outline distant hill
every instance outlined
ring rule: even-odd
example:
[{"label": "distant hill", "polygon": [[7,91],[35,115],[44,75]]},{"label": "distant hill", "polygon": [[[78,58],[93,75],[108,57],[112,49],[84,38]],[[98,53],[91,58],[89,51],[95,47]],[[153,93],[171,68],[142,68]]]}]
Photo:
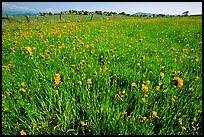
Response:
[{"label": "distant hill", "polygon": [[6,15],[7,14],[9,16],[34,16],[41,15],[37,12],[33,12],[23,11],[15,11],[17,12],[11,11],[5,11],[3,12],[2,10],[2,16]]},{"label": "distant hill", "polygon": [[179,15],[175,15],[163,14],[161,14],[147,13],[141,12],[137,12],[137,13],[130,15],[133,16],[142,16],[153,17],[157,17],[162,16],[160,17],[165,16],[183,16],[178,14]]}]

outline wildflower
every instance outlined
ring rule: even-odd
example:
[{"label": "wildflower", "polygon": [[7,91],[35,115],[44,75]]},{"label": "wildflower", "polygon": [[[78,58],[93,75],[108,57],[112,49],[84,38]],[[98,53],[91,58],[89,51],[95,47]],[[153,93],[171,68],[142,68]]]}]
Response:
[{"label": "wildflower", "polygon": [[160,90],[160,86],[156,86],[156,91],[159,91]]},{"label": "wildflower", "polygon": [[145,92],[149,91],[148,90],[148,87],[143,84],[142,83],[142,87],[141,90]]},{"label": "wildflower", "polygon": [[137,63],[136,66],[139,67],[141,66],[140,63]]},{"label": "wildflower", "polygon": [[3,109],[4,112],[9,110],[8,109],[7,107]]},{"label": "wildflower", "polygon": [[25,92],[25,89],[23,88],[20,89],[21,92]]},{"label": "wildflower", "polygon": [[9,70],[11,66],[11,64],[9,64],[6,66],[6,70]]},{"label": "wildflower", "polygon": [[85,72],[84,74],[82,74],[83,77],[87,77],[86,76]]},{"label": "wildflower", "polygon": [[10,96],[10,92],[6,92],[7,95]]},{"label": "wildflower", "polygon": [[190,92],[191,91],[195,90],[193,88],[189,88]]},{"label": "wildflower", "polygon": [[25,82],[22,82],[21,85],[23,88],[25,86]]},{"label": "wildflower", "polygon": [[175,77],[173,79],[174,82],[175,80],[176,84],[175,88],[181,88],[183,85],[183,80],[181,78]]},{"label": "wildflower", "polygon": [[146,102],[145,98],[142,98],[142,101],[145,102]]},{"label": "wildflower", "polygon": [[149,85],[150,83],[150,81],[148,79],[146,82],[146,85]]},{"label": "wildflower", "polygon": [[80,81],[76,83],[79,85],[82,85],[82,82]]},{"label": "wildflower", "polygon": [[157,112],[156,111],[152,111],[152,118],[159,118],[159,116],[157,116]]},{"label": "wildflower", "polygon": [[136,87],[138,85],[136,83],[132,83],[131,85],[132,87]]},{"label": "wildflower", "polygon": [[94,44],[90,44],[91,47],[94,48]]},{"label": "wildflower", "polygon": [[2,93],[2,98],[6,98],[7,97],[3,94]]},{"label": "wildflower", "polygon": [[60,78],[61,80],[60,75],[61,74],[54,74],[54,85],[57,86],[60,82]]},{"label": "wildflower", "polygon": [[202,113],[202,110],[197,110],[198,113]]},{"label": "wildflower", "polygon": [[146,121],[147,120],[147,116],[146,118],[145,116],[141,118],[143,119],[139,122],[143,122],[142,123]]},{"label": "wildflower", "polygon": [[92,84],[92,80],[90,79],[87,80],[87,81],[90,86]]},{"label": "wildflower", "polygon": [[34,123],[34,124],[31,125],[34,127],[38,126]]},{"label": "wildflower", "polygon": [[23,130],[22,129],[19,133],[21,134],[19,135],[26,135],[26,132]]},{"label": "wildflower", "polygon": [[192,126],[192,130],[195,131],[197,130],[195,126]]},{"label": "wildflower", "polygon": [[105,73],[108,69],[109,68],[104,68],[103,72],[104,71]]},{"label": "wildflower", "polygon": [[63,42],[62,44],[59,48],[60,50],[65,47]]},{"label": "wildflower", "polygon": [[196,81],[200,78],[198,76],[194,76],[194,78]]},{"label": "wildflower", "polygon": [[175,57],[174,62],[178,62],[177,61]]},{"label": "wildflower", "polygon": [[85,60],[81,60],[80,63],[80,64],[84,64],[85,62]]},{"label": "wildflower", "polygon": [[183,125],[181,128],[182,130],[186,130],[186,129]]},{"label": "wildflower", "polygon": [[124,111],[123,110],[122,115],[127,115],[127,113],[128,112]]},{"label": "wildflower", "polygon": [[164,78],[164,73],[162,72],[160,72],[160,77],[163,78]]},{"label": "wildflower", "polygon": [[80,125],[83,126],[87,126],[87,123],[86,123],[82,121],[80,121]]},{"label": "wildflower", "polygon": [[163,92],[167,92],[166,88]]},{"label": "wildflower", "polygon": [[182,125],[182,119],[179,118],[178,121],[179,124]]},{"label": "wildflower", "polygon": [[100,111],[98,110],[95,111],[98,113],[100,113]]},{"label": "wildflower", "polygon": [[161,69],[164,70],[165,66],[161,66]]},{"label": "wildflower", "polygon": [[31,47],[25,47],[25,50],[29,52],[30,54],[32,50]]},{"label": "wildflower", "polygon": [[58,90],[55,90],[55,94],[58,95],[59,94]]}]

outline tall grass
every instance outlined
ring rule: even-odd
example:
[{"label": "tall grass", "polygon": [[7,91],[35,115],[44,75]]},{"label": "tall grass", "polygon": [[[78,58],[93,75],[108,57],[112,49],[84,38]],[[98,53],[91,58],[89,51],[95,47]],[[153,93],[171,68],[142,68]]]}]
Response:
[{"label": "tall grass", "polygon": [[2,135],[20,134],[37,135],[44,134],[57,135],[128,135],[201,135],[202,125],[202,55],[202,21],[200,17],[182,17],[178,18],[155,18],[151,19],[145,18],[131,19],[116,21],[73,22],[33,24],[29,25],[25,24],[20,24],[2,25]]}]

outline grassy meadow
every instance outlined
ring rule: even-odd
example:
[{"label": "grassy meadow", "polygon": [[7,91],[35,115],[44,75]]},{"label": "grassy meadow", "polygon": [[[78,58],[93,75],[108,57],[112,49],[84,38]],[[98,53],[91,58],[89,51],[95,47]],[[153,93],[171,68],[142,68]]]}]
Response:
[{"label": "grassy meadow", "polygon": [[65,21],[63,22],[46,22],[38,24],[7,24],[9,23],[2,24],[2,135],[50,135],[202,135],[202,82],[202,17],[174,17],[172,18],[135,18],[119,20],[111,20],[76,22]]}]

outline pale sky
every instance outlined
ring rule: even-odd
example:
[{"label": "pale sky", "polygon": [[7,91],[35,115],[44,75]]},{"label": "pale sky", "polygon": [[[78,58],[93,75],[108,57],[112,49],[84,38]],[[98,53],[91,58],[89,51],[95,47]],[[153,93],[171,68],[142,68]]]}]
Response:
[{"label": "pale sky", "polygon": [[62,11],[69,10],[78,10],[97,11],[95,10],[104,11],[123,12],[130,14],[133,14],[137,12],[153,13],[158,14],[171,14],[169,15],[181,14],[185,11],[189,11],[189,15],[198,14],[202,14],[202,2],[2,2],[2,13],[8,12],[9,11],[16,12],[20,11],[21,13],[22,11],[29,12],[49,12],[58,13]]}]

